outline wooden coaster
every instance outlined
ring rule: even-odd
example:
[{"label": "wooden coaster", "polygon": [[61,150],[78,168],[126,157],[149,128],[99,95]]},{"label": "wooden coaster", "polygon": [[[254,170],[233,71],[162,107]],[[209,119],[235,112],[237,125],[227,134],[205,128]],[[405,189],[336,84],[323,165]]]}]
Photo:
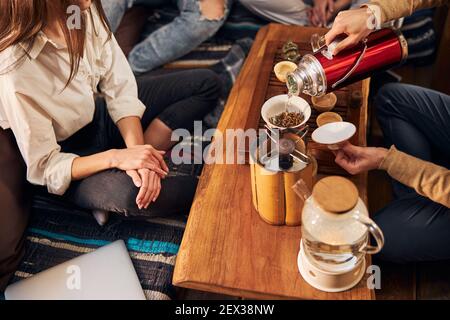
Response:
[{"label": "wooden coaster", "polygon": [[320,206],[326,211],[334,213],[344,213],[349,211],[355,207],[358,201],[359,195],[356,186],[349,180],[345,178],[337,176],[331,176],[322,179],[317,182],[313,190],[313,196],[318,205]]}]

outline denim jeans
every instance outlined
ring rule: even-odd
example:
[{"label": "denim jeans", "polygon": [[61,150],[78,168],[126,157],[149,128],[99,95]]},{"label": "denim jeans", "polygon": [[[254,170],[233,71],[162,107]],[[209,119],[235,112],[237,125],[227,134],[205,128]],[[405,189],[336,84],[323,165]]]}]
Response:
[{"label": "denim jeans", "polygon": [[[394,145],[401,151],[416,157],[445,167],[450,169],[450,96],[431,90],[410,85],[398,84],[390,84],[382,87],[375,100],[378,119],[384,134],[387,146]],[[374,219],[383,231],[386,242],[379,256],[386,260],[397,262],[429,261],[450,259],[450,209],[418,194],[412,189],[393,180],[395,200],[379,212],[375,214]]]},{"label": "denim jeans", "polygon": [[[228,15],[232,0],[225,0],[224,15],[219,19],[207,19],[200,9],[200,0],[178,0],[177,5],[181,14],[171,22],[151,34],[133,48],[128,57],[130,65],[135,73],[142,73],[147,72],[185,55],[216,33],[225,21]],[[116,31],[126,11],[134,5],[146,5],[152,7],[156,7],[166,3],[170,3],[175,0],[101,0],[113,32]]]},{"label": "denim jeans", "polygon": [[[190,164],[176,166],[166,158],[170,171],[169,176],[162,180],[162,187],[160,197],[146,209],[139,210],[135,202],[139,190],[134,185],[130,177],[123,171],[115,169],[100,172],[80,181],[73,181],[68,190],[64,195],[64,199],[84,209],[95,210],[103,210],[129,216],[144,217],[148,218],[172,216],[178,214],[188,214],[195,193],[198,180],[199,168]],[[178,71],[165,75],[146,75],[138,78],[139,98],[147,107],[142,118],[142,126],[145,130],[156,117],[166,123],[170,128],[175,129],[179,128],[192,129],[194,121],[200,120],[216,106],[220,91],[220,83],[215,73],[209,70],[194,70]],[[118,128],[109,116],[104,98],[97,98],[96,103],[96,110],[92,122],[61,143],[61,148],[63,152],[73,153],[82,156],[87,156],[114,148],[123,148],[125,144]]]}]

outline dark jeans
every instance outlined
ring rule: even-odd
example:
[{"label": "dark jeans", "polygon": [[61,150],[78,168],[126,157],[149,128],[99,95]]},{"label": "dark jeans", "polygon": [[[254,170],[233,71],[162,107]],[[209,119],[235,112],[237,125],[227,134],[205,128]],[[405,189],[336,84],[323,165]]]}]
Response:
[{"label": "dark jeans", "polygon": [[[416,157],[445,167],[450,169],[450,96],[431,90],[415,86],[400,84],[390,84],[383,87],[378,94],[375,100],[378,118],[388,146],[395,145],[399,150]],[[412,189],[393,180],[395,200],[375,215],[374,219],[383,231],[385,236],[385,246],[380,254],[380,258],[396,262],[429,261],[450,259],[450,209],[419,195]]]},{"label": "dark jeans", "polygon": [[[135,201],[139,190],[134,185],[130,177],[124,172],[120,170],[109,170],[98,173],[81,181],[72,182],[71,186],[64,196],[69,201],[85,209],[99,209],[122,214],[128,216],[136,216],[155,217],[168,216],[181,213],[188,214],[196,189],[198,179],[194,171],[188,172],[172,168],[171,172],[168,177],[162,180],[162,189],[159,198],[146,209],[139,210]],[[138,78],[139,98],[147,107],[142,119],[142,124],[145,131],[153,119],[158,118],[173,129],[183,128],[191,130],[194,121],[203,119],[205,115],[215,107],[219,95],[220,87],[216,76],[213,72],[206,70],[190,70],[155,76],[148,75]],[[61,143],[62,151],[85,156],[115,148],[123,148],[125,144],[117,127],[109,116],[104,99],[97,99],[96,104],[96,111],[92,122],[65,141]]]}]

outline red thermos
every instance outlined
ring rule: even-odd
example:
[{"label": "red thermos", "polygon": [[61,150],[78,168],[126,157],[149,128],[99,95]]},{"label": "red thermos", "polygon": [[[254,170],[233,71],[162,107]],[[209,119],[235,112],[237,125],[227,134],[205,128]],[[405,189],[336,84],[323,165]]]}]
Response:
[{"label": "red thermos", "polygon": [[[325,49],[314,54],[308,54],[303,57],[298,66],[297,70],[287,76],[287,85],[290,93],[296,95],[302,93],[314,96],[319,96],[368,77],[377,72],[386,70],[403,62],[408,57],[408,48],[406,40],[400,32],[392,29],[383,29],[370,34],[366,40],[354,47],[342,51],[334,57]],[[339,39],[329,46],[335,45],[340,41]]]}]

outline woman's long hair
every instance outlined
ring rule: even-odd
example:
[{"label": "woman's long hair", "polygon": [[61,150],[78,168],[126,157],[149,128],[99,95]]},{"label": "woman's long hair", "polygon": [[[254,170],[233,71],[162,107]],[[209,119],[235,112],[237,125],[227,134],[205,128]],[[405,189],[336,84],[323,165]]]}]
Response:
[{"label": "woman's long hair", "polygon": [[[67,10],[70,6],[79,4],[79,0],[0,0],[0,52],[2,52],[11,46],[21,43],[28,43],[28,48],[31,49],[38,33],[48,25],[50,19],[57,19],[63,31],[69,54],[71,67],[69,77],[66,86],[69,84],[78,71],[80,60],[83,56],[86,34],[86,21],[81,18],[81,28],[68,29],[67,22],[69,18]],[[100,15],[101,20],[106,30],[110,31],[107,21],[107,19],[100,0],[93,0],[91,5],[95,5]],[[56,13],[56,17],[49,17],[49,12]]]}]

